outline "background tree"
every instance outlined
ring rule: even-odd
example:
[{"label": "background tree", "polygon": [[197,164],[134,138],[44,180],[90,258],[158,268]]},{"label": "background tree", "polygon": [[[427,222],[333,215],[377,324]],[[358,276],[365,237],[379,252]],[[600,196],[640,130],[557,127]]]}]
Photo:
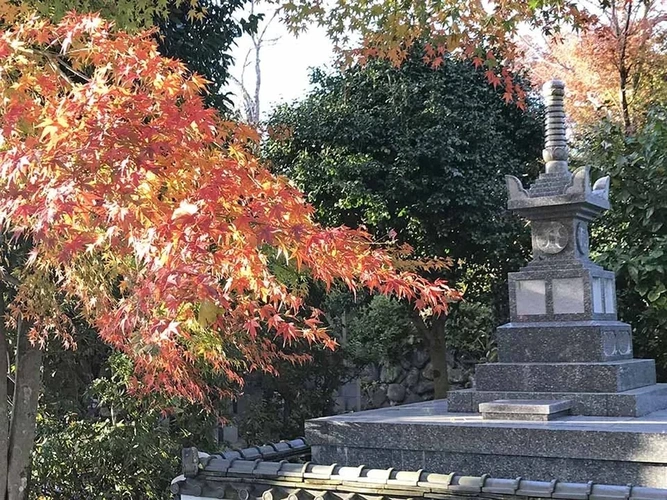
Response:
[{"label": "background tree", "polygon": [[[279,6],[268,6],[265,2],[264,7],[269,9],[268,14],[260,14],[264,21],[248,35],[251,45],[240,64],[240,75],[230,75],[231,81],[236,85],[241,95],[241,109],[243,118],[246,122],[255,126],[260,126],[261,104],[262,70],[261,66],[262,58],[262,49],[276,42],[280,38],[271,36],[271,30],[279,20],[281,10]],[[250,0],[250,17],[255,16],[262,5],[258,0]],[[249,75],[248,68],[252,68]]]},{"label": "background tree", "polygon": [[597,261],[616,272],[618,308],[621,319],[633,325],[634,349],[639,357],[655,358],[659,381],[667,381],[667,259],[664,248],[667,241],[667,202],[664,195],[667,160],[667,110],[658,104],[649,113],[647,117],[632,134],[627,134],[622,123],[605,119],[590,129],[580,141],[581,163],[593,166],[599,172],[611,175],[610,199],[612,208],[599,223],[594,234],[598,250]]},{"label": "background tree", "polygon": [[666,59],[664,47],[667,24],[667,11],[663,1],[615,0],[604,3],[596,22],[576,33],[569,34],[560,39],[552,39],[547,43],[533,41],[527,57],[533,80],[538,84],[554,78],[559,78],[567,82],[568,101],[568,113],[571,120],[581,127],[605,117],[618,118],[623,124],[625,130],[628,134],[647,111],[647,103],[666,98],[665,75]]},{"label": "background tree", "polygon": [[160,54],[184,61],[189,68],[209,81],[205,102],[223,112],[231,112],[232,104],[229,92],[224,93],[223,89],[228,83],[230,76],[229,69],[233,61],[231,49],[244,33],[256,38],[257,24],[262,15],[251,11],[247,17],[237,17],[250,0],[198,0],[197,8],[203,10],[204,16],[191,16],[189,4],[172,4],[166,17],[156,17]]},{"label": "background tree", "polygon": [[[446,58],[436,71],[424,64],[418,48],[399,69],[381,60],[369,61],[367,65],[331,75],[315,72],[312,79],[316,87],[302,102],[279,107],[268,122],[274,137],[266,147],[266,154],[277,171],[291,178],[307,193],[323,223],[356,227],[365,226],[379,238],[387,238],[388,233],[411,245],[420,257],[445,256],[453,258],[453,266],[444,276],[464,289],[469,300],[491,297],[503,318],[504,281],[507,271],[518,267],[526,255],[518,220],[505,216],[504,174],[528,175],[533,172],[542,143],[542,127],[538,111],[524,112],[515,106],[503,104],[502,93],[489,87],[482,71],[475,70],[472,64]],[[444,398],[447,388],[444,321],[419,321],[415,323],[428,341],[439,376],[436,395]]]},{"label": "background tree", "polygon": [[345,61],[357,61],[363,63],[370,58],[380,58],[399,66],[410,57],[414,46],[426,38],[430,42],[422,46],[423,59],[436,68],[443,63],[445,57],[454,56],[472,60],[476,66],[483,67],[486,78],[494,86],[503,88],[503,98],[508,101],[516,99],[522,106],[525,88],[514,79],[512,72],[521,69],[517,63],[522,52],[518,35],[519,27],[527,25],[549,36],[559,32],[563,25],[585,26],[594,18],[582,2],[555,0],[528,1],[520,0],[461,1],[457,0],[406,0],[398,3],[393,0],[360,0],[352,3],[346,0],[314,1],[289,0],[282,2],[287,24],[295,33],[307,29],[309,23],[315,22],[324,27]]},{"label": "background tree", "polygon": [[[202,0],[78,0],[0,0],[0,19],[4,18],[10,24],[34,12],[44,17],[58,21],[70,11],[98,13],[106,19],[113,20],[119,27],[133,32],[142,29],[152,27],[157,21],[166,19],[175,12],[184,12],[189,20],[202,19],[206,16],[206,9],[213,5],[224,8],[225,2]],[[232,0],[231,4],[236,3]]]}]

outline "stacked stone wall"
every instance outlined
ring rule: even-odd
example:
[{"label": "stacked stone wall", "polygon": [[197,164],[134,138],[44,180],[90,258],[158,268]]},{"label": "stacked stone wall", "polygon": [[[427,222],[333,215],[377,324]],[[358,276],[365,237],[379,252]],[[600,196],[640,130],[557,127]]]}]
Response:
[{"label": "stacked stone wall", "polygon": [[[360,376],[359,385],[361,393],[361,409],[371,409],[432,400],[434,395],[434,370],[427,349],[420,348],[404,356],[400,361],[391,363],[387,362],[366,367]],[[474,360],[465,360],[448,352],[448,376],[451,390],[463,389],[472,387],[472,379]]]}]

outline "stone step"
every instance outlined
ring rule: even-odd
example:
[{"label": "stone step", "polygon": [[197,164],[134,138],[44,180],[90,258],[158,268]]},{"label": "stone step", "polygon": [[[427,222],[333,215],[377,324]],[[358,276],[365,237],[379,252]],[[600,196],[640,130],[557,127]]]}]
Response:
[{"label": "stone step", "polygon": [[475,375],[476,389],[482,391],[535,392],[592,392],[609,393],[620,392],[655,384],[656,378],[654,360],[642,359],[627,360],[593,363],[493,363],[476,365]]},{"label": "stone step", "polygon": [[517,322],[503,325],[497,329],[498,360],[503,363],[566,362],[602,362],[633,358],[631,325],[617,321],[570,321],[572,322],[528,323]]},{"label": "stone step", "polygon": [[516,399],[525,400],[529,399],[546,400],[568,400],[572,401],[571,414],[576,415],[610,417],[640,417],[656,411],[667,409],[667,384],[656,384],[649,386],[617,393],[534,392],[534,393],[502,391],[478,391],[474,389],[451,391],[448,395],[448,406],[450,412],[476,413],[480,404],[497,400]]},{"label": "stone step", "polygon": [[573,403],[569,400],[554,400],[506,399],[504,400],[495,400],[491,402],[479,404],[479,410],[484,420],[510,420],[533,421],[549,421],[564,417],[570,414],[570,409]]}]

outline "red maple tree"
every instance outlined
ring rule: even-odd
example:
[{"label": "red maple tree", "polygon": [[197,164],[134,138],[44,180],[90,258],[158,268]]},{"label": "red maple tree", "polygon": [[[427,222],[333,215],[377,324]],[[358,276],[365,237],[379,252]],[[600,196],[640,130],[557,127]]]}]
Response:
[{"label": "red maple tree", "polygon": [[[0,218],[8,236],[30,240],[30,255],[22,270],[8,279],[18,290],[11,308],[13,316],[31,324],[30,339],[38,342],[51,333],[71,343],[71,332],[61,303],[73,302],[106,342],[130,356],[135,365],[140,390],[158,390],[205,403],[210,393],[201,372],[212,369],[238,384],[247,370],[272,371],[275,360],[288,356],[276,347],[275,338],[290,342],[300,338],[333,346],[315,311],[307,307],[301,296],[274,276],[271,259],[283,259],[328,286],[339,280],[354,290],[362,287],[414,301],[417,307],[441,315],[457,294],[442,281],[430,282],[414,273],[397,271],[390,253],[375,245],[366,232],[344,228],[324,229],[313,220],[313,209],[287,180],[270,174],[251,153],[254,131],[222,119],[200,99],[206,82],[187,71],[182,63],[160,56],[149,33],[134,35],[117,32],[99,17],[71,14],[57,24],[35,18],[5,31],[0,38],[0,170],[4,184],[0,193]],[[56,293],[49,296],[39,292],[41,286]]]}]

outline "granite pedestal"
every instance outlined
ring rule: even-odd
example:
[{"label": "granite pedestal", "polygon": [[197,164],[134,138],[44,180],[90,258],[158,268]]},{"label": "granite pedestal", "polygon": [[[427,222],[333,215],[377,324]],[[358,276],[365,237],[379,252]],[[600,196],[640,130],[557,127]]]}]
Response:
[{"label": "granite pedestal", "polygon": [[306,422],[306,440],[311,444],[313,461],[320,464],[363,465],[374,468],[421,469],[442,473],[461,472],[467,474],[548,481],[553,480],[661,487],[667,487],[667,409],[638,418],[569,416],[550,421],[485,420],[479,413],[449,413],[446,401],[442,400],[315,419]]},{"label": "granite pedestal", "polygon": [[525,189],[518,178],[508,176],[508,208],[529,220],[531,225],[533,258],[525,267],[508,275],[510,322],[497,329],[498,362],[476,366],[475,389],[451,393],[449,399],[449,412],[474,412],[482,404],[499,399],[556,400],[572,401],[571,413],[582,415],[637,417],[667,407],[666,386],[656,384],[654,360],[633,359],[631,326],[617,320],[615,275],[591,261],[589,254],[588,224],[610,207],[608,198],[609,178],[605,176],[592,184],[587,166],[569,172],[563,101],[564,89],[561,82],[552,82],[546,87],[547,117],[544,172],[529,189]]}]

